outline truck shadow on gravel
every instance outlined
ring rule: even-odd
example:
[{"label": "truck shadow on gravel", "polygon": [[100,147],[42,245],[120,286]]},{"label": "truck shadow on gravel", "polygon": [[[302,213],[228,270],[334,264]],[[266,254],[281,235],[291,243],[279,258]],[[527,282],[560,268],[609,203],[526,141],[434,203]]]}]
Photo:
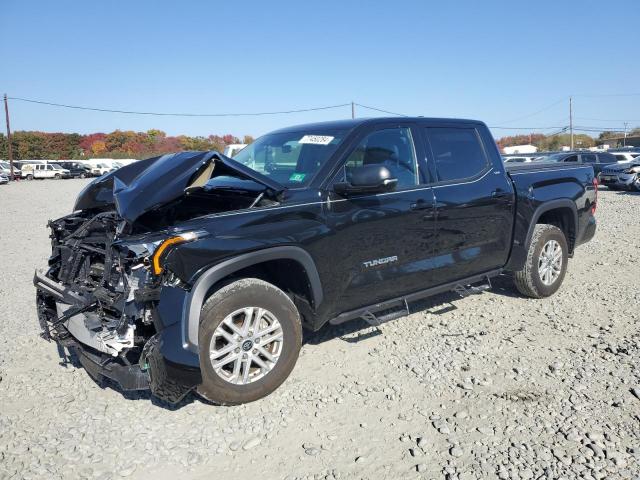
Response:
[{"label": "truck shadow on gravel", "polygon": [[[325,342],[337,339],[350,343],[357,343],[381,335],[383,331],[361,318],[352,320],[340,325],[334,325],[328,324],[316,332],[304,332],[303,344],[318,345]],[[411,314],[422,312],[429,313],[433,315],[442,315],[458,308],[455,303],[463,298],[457,293],[452,291],[443,293],[409,304],[409,312],[390,323]],[[514,298],[522,298],[514,286],[510,275],[505,274],[491,279],[492,288],[488,291],[494,294]],[[471,294],[470,296],[479,296],[485,292]]]},{"label": "truck shadow on gravel", "polygon": [[[174,405],[159,399],[146,390],[132,391],[127,391],[123,390],[114,382],[106,378],[101,379],[97,379],[93,377],[86,372],[87,376],[102,390],[110,389],[120,394],[124,399],[136,401],[140,400],[149,402],[158,407],[171,411],[176,411],[185,406],[192,403],[196,400],[206,403],[209,403],[191,392],[185,396],[186,397]],[[66,368],[71,366],[77,369],[84,370],[76,354],[68,351],[58,344],[58,354],[60,357],[60,361],[59,365]]]},{"label": "truck shadow on gravel", "polygon": [[[317,332],[304,331],[303,344],[318,345],[328,341],[339,339],[348,343],[358,343],[383,334],[381,330],[362,319],[355,319],[340,325],[327,325]],[[120,394],[125,399],[133,401],[142,401],[149,402],[155,406],[170,411],[176,411],[187,405],[197,402],[214,406],[221,407],[221,405],[211,403],[192,392],[177,404],[173,404],[160,400],[149,392],[145,390],[135,391],[124,391],[116,384],[107,378],[96,379],[87,374],[101,390],[110,389]],[[463,298],[456,292],[446,292],[410,304],[408,313],[403,316],[421,312],[427,312],[436,316],[450,312],[458,308],[455,303]],[[520,296],[513,286],[511,278],[505,274],[492,279],[491,293],[515,298]],[[70,365],[75,368],[84,370],[77,356],[58,346],[58,353],[60,357],[60,366],[66,367]],[[475,293],[470,296],[482,295],[482,293]]]}]

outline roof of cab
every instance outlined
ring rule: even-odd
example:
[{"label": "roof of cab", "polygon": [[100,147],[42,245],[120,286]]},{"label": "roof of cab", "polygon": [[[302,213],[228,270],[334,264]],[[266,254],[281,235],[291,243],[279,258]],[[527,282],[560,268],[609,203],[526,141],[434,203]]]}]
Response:
[{"label": "roof of cab", "polygon": [[402,121],[407,122],[434,123],[452,124],[459,123],[470,124],[468,123],[483,124],[483,122],[477,120],[445,118],[415,117],[377,117],[375,118],[363,118],[339,120],[313,123],[296,125],[279,129],[269,133],[280,133],[306,131],[344,129],[351,130],[363,124],[377,124]]}]

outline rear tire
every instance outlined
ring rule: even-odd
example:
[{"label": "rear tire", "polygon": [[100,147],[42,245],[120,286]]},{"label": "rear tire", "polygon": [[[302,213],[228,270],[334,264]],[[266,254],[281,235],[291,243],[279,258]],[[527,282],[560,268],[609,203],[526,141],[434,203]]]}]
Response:
[{"label": "rear tire", "polygon": [[514,274],[514,283],[520,293],[530,298],[543,298],[554,294],[560,287],[565,276],[568,262],[568,246],[564,233],[557,226],[546,224],[537,224],[534,229],[529,248],[524,268]]},{"label": "rear tire", "polygon": [[[255,401],[270,394],[284,382],[293,369],[298,357],[302,340],[302,330],[299,312],[292,301],[283,291],[271,284],[255,278],[236,280],[219,289],[205,303],[200,315],[199,348],[202,383],[197,389],[198,394],[215,404],[234,405]],[[281,339],[270,341],[274,336]],[[270,329],[270,333],[261,333]]]}]

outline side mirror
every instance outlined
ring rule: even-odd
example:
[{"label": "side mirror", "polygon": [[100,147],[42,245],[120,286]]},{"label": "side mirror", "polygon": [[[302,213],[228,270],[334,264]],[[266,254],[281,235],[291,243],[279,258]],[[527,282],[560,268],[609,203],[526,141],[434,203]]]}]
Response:
[{"label": "side mirror", "polygon": [[349,172],[348,181],[334,184],[333,190],[340,195],[346,195],[370,193],[377,193],[393,191],[397,185],[397,179],[393,178],[389,169],[382,165],[374,164],[352,168]]}]

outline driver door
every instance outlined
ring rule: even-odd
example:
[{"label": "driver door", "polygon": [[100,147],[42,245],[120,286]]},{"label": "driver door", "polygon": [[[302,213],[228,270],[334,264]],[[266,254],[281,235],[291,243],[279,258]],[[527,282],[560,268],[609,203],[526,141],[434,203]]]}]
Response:
[{"label": "driver door", "polygon": [[[326,297],[335,298],[340,306],[340,313],[427,288],[424,283],[435,232],[433,190],[425,185],[427,171],[418,159],[425,157],[415,129],[410,123],[379,126],[361,134],[356,145],[342,160],[340,170],[329,187],[331,191],[327,206],[326,219],[331,235],[323,245],[334,263],[339,262],[340,268],[332,268],[336,280],[326,287],[335,290]],[[394,192],[341,196],[332,191],[334,183],[349,181],[350,170],[361,165],[383,164],[398,181]]]}]

